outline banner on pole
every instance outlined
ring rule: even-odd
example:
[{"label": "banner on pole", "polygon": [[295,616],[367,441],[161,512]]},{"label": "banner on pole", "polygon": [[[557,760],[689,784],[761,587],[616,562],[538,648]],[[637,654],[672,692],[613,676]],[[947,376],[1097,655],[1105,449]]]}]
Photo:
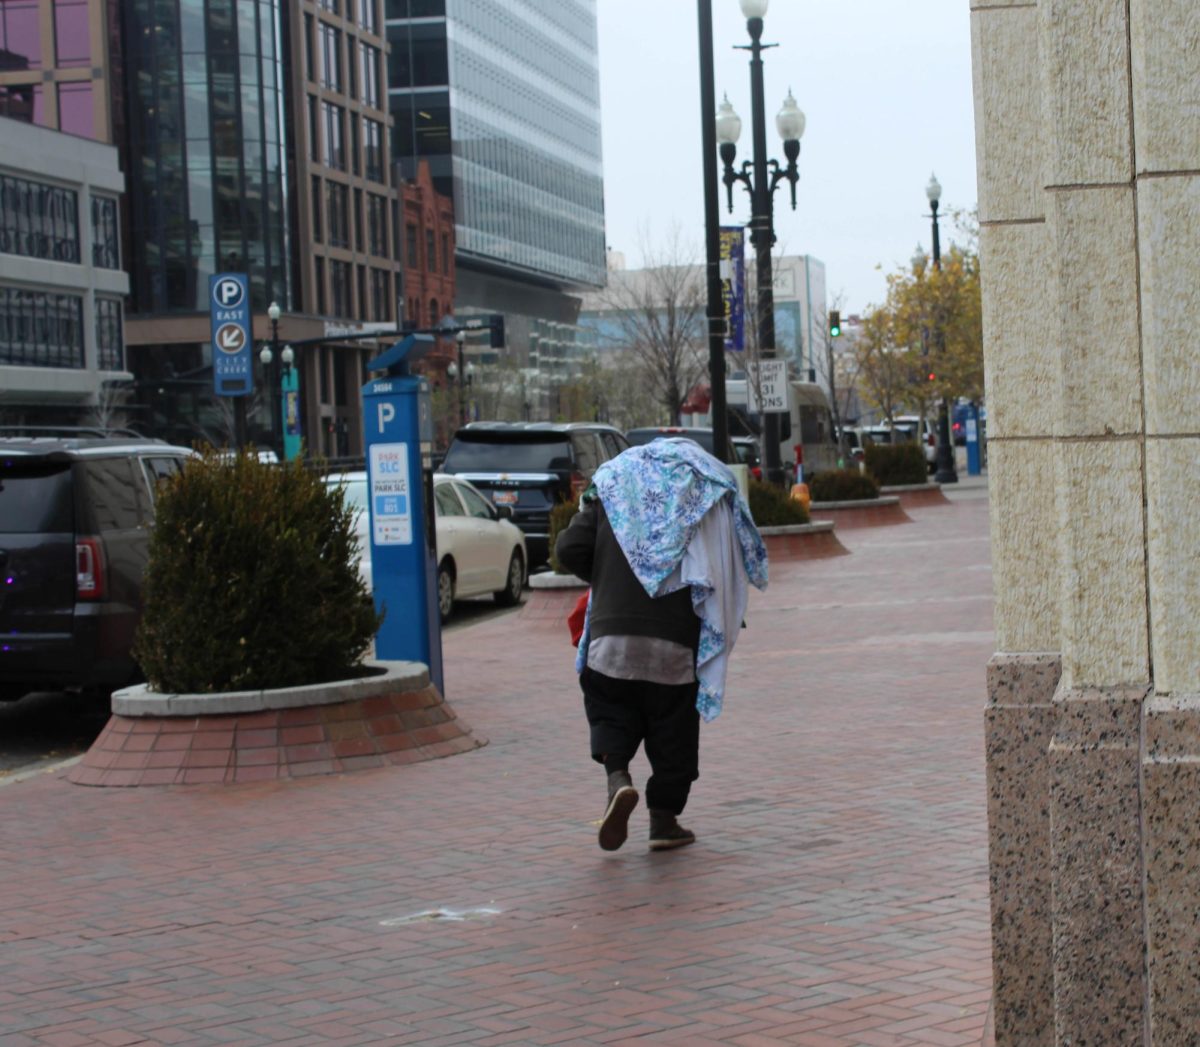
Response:
[{"label": "banner on pole", "polygon": [[745,238],[743,226],[720,227],[720,273],[722,284],[726,327],[725,350],[732,352],[740,352],[745,350]]}]

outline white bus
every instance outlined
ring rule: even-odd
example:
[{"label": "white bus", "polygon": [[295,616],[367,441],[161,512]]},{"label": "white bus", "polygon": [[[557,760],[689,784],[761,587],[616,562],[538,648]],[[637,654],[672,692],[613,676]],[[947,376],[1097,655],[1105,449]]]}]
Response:
[{"label": "white bus", "polygon": [[[803,482],[805,476],[818,472],[839,468],[839,453],[829,401],[824,389],[819,384],[799,381],[788,381],[788,411],[779,415],[780,460],[784,468],[788,483]],[[763,417],[750,411],[746,379],[731,379],[725,382],[731,435],[748,435],[763,439]],[[765,463],[766,451],[765,445],[762,449]]]}]

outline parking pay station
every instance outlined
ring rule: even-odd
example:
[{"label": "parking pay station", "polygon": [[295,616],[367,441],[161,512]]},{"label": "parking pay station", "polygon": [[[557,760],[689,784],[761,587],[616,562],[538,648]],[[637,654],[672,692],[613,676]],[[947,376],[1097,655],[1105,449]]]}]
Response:
[{"label": "parking pay station", "polygon": [[444,695],[440,621],[436,596],[436,539],[432,485],[432,414],[428,381],[409,373],[409,365],[429,352],[435,343],[429,335],[410,334],[368,364],[368,370],[382,375],[363,386],[363,408],[374,596],[376,608],[386,614],[375,642],[376,657],[383,660],[414,660],[428,665],[432,682]]}]

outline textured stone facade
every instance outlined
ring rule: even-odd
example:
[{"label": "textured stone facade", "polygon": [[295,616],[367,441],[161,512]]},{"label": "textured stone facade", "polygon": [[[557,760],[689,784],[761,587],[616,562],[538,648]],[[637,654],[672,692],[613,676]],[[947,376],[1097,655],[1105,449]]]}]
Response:
[{"label": "textured stone facade", "polygon": [[1200,531],[1193,520],[1200,502],[1200,351],[1200,110],[1193,99],[1200,74],[1200,6],[1192,0],[973,0],[971,4],[998,653],[989,667],[988,738],[996,1044],[1162,1045],[1192,1042],[1200,1025],[1200,872],[1200,763]]}]

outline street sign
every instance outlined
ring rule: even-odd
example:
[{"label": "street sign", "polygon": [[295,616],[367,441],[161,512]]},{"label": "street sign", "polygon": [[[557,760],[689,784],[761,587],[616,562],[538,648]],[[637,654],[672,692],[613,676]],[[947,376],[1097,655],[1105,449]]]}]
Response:
[{"label": "street sign", "polygon": [[748,362],[749,376],[747,387],[750,411],[759,414],[772,413],[788,413],[787,360],[769,359]]},{"label": "street sign", "polygon": [[210,322],[214,387],[216,395],[228,397],[246,396],[253,393],[253,368],[248,281],[245,273],[224,273],[210,275]]},{"label": "street sign", "polygon": [[723,226],[720,230],[720,272],[727,334],[725,340],[725,351],[738,352],[744,351],[745,297],[744,230],[741,226],[729,227]]}]

